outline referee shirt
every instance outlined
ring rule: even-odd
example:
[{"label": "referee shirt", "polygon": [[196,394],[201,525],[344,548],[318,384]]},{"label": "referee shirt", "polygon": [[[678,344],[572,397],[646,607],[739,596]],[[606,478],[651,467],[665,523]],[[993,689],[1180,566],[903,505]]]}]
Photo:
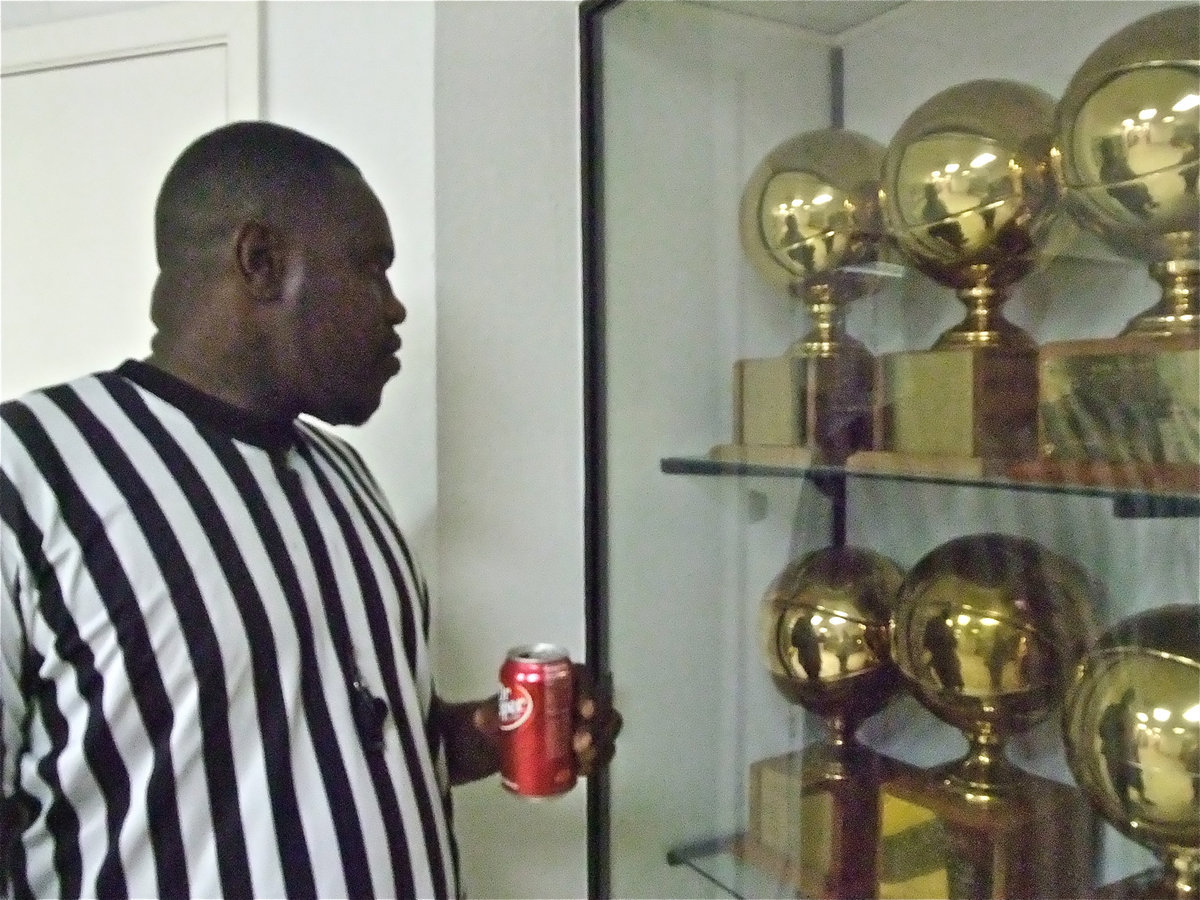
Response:
[{"label": "referee shirt", "polygon": [[[6,811],[22,818],[4,865],[15,897],[437,897],[458,895],[444,748],[432,722],[433,693],[427,644],[429,599],[382,494],[357,454],[342,440],[305,422],[280,424],[254,418],[152,367],[131,360],[119,368],[27,395],[0,407],[0,639],[0,782]],[[352,701],[356,680],[387,705],[381,745],[356,725]]]}]

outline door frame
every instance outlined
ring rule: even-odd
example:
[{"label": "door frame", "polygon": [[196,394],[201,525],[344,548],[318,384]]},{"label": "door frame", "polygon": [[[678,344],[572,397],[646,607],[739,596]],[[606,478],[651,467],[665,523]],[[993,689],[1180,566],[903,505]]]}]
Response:
[{"label": "door frame", "polygon": [[5,30],[0,37],[0,77],[190,49],[223,47],[227,61],[226,99],[228,120],[258,119],[262,105],[261,53],[262,27],[262,0],[235,0],[231,2],[180,1],[158,3],[141,9],[97,14]]}]

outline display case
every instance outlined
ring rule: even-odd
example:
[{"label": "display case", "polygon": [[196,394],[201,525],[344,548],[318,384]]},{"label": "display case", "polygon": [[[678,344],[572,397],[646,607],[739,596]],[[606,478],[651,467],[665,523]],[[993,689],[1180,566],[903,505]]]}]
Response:
[{"label": "display case", "polygon": [[[618,897],[1007,897],[1120,896],[1168,890],[1158,852],[1192,867],[1200,706],[1193,614],[1200,603],[1200,377],[1195,372],[1195,228],[1183,235],[1168,266],[1087,219],[1064,156],[1063,102],[1097,49],[1139,21],[1179,3],[820,0],[667,3],[630,0],[582,4],[588,660],[609,675],[626,724],[610,772],[589,782],[589,892]],[[915,224],[904,206],[931,135],[945,144],[980,137],[1011,150],[1005,176],[967,188],[940,169],[939,197],[954,208]],[[1145,452],[1146,418],[1122,425],[1100,413],[1062,439],[1053,384],[1092,390],[1117,414],[1142,402],[1142,384],[1167,370],[1170,436]],[[1151,202],[1185,205],[1195,189],[1196,56],[1178,68],[1191,85],[1164,146],[1176,188],[1150,183]],[[781,183],[798,196],[801,169],[856,216],[876,201],[874,229],[829,219],[788,243],[791,209],[770,192]],[[1172,291],[1171,330],[1117,382],[1105,375],[1138,336],[1132,322]],[[1119,777],[1095,706],[1121,684],[1137,686]],[[1183,682],[1130,661],[1138,642],[1184,671]],[[1077,687],[1102,648],[1126,667],[1095,663],[1108,693]],[[984,288],[958,279],[959,259],[992,267]],[[842,392],[859,347],[869,387]],[[861,177],[838,177],[862,164],[879,180],[864,191]],[[991,228],[1006,235],[970,259]],[[1044,112],[1050,144],[1030,138]],[[1150,686],[1182,683],[1165,701]],[[859,160],[859,137],[880,157]],[[1120,781],[1122,806],[1104,806]],[[971,338],[952,336],[969,319]]]}]

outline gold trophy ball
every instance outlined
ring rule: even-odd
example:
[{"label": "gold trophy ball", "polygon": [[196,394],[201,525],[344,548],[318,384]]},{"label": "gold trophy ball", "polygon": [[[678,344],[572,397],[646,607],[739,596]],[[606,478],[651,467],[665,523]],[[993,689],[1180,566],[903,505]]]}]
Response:
[{"label": "gold trophy ball", "polygon": [[763,655],[774,684],[787,699],[824,718],[831,729],[831,744],[853,744],[855,731],[861,722],[882,709],[895,694],[900,682],[890,659],[888,633],[891,609],[904,574],[894,561],[871,550],[837,545],[813,551],[787,565],[767,589],[761,608],[760,627]]},{"label": "gold trophy ball", "polygon": [[919,701],[941,719],[964,732],[971,747],[965,757],[949,768],[949,781],[980,797],[1002,793],[1012,769],[1001,751],[1004,738],[1042,721],[1060,702],[1073,667],[1087,649],[1094,631],[1092,610],[1099,588],[1078,565],[1026,538],[990,533],[955,538],[930,551],[912,568],[902,585],[892,618],[892,655],[905,681]]},{"label": "gold trophy ball", "polygon": [[1197,271],[1200,267],[1200,197],[1196,188],[1200,167],[1200,16],[1192,4],[1146,16],[1113,35],[1090,54],[1072,78],[1055,112],[1054,169],[1068,208],[1081,226],[1099,236],[1120,255],[1151,262],[1151,275],[1164,287],[1160,304],[1130,322],[1125,333],[1166,335],[1197,332],[1196,299]]},{"label": "gold trophy ball", "polygon": [[1105,631],[1078,666],[1064,701],[1062,719],[1066,758],[1078,784],[1104,818],[1123,834],[1163,856],[1170,863],[1161,883],[1166,896],[1197,897],[1200,864],[1200,606],[1179,604],[1161,607],[1129,617]]},{"label": "gold trophy ball", "polygon": [[1058,189],[1050,168],[1054,99],[1042,90],[1015,81],[983,79],[960,84],[938,93],[909,114],[886,148],[881,189],[882,213],[886,232],[909,264],[939,284],[955,289],[969,316],[940,337],[935,347],[977,347],[1032,348],[1033,339],[999,315],[1007,289],[1037,266],[1061,244],[1062,220],[1057,211]]},{"label": "gold trophy ball", "polygon": [[743,191],[740,212],[740,234],[744,251],[765,281],[785,291],[795,283],[826,274],[840,267],[874,261],[882,234],[878,204],[878,185],[884,147],[858,132],[833,128],[800,133],[776,146],[756,167]]},{"label": "gold trophy ball", "polygon": [[791,349],[793,353],[828,359],[848,345],[861,352],[860,344],[845,335],[843,320],[847,304],[876,290],[879,279],[847,267],[862,267],[879,260],[883,239],[878,192],[884,146],[861,134],[844,129],[830,128],[800,133],[774,147],[756,167],[742,192],[739,216],[739,233],[746,257],[769,285],[803,302],[815,322],[811,331]]}]

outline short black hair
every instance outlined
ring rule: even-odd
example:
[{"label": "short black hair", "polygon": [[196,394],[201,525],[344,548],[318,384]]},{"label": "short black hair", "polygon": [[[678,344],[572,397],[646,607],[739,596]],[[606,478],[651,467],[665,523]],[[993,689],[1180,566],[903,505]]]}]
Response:
[{"label": "short black hair", "polygon": [[349,169],[358,174],[358,169],[340,150],[297,130],[265,121],[241,121],[222,126],[198,138],[184,150],[171,167],[162,184],[155,207],[155,249],[161,270],[182,262],[195,262],[240,223],[251,218],[273,223],[295,210],[296,204],[318,195],[331,187],[336,171]]}]

